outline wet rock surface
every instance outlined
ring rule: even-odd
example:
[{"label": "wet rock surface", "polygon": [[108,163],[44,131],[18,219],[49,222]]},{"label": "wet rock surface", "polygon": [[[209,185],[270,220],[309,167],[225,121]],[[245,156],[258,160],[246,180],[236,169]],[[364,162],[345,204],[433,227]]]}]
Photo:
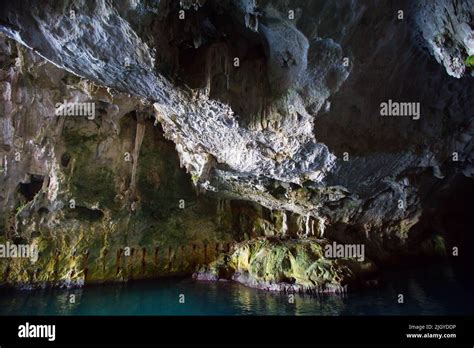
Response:
[{"label": "wet rock surface", "polygon": [[222,256],[208,266],[201,269],[192,276],[196,279],[203,280],[233,280],[251,287],[272,291],[312,293],[343,293],[358,287],[365,287],[377,284],[376,277],[377,269],[370,260],[352,258],[331,258],[325,257],[325,250],[330,243],[326,240],[312,238],[303,240],[264,238],[238,244],[234,246],[234,251],[228,255]]},{"label": "wet rock surface", "polygon": [[[195,272],[197,266],[215,261],[217,257],[239,258],[230,252],[234,243],[249,243],[238,248],[261,248],[271,254],[282,247],[306,255],[305,248],[316,248],[323,240],[363,244],[368,258],[376,265],[397,265],[424,257],[448,255],[452,247],[469,243],[468,193],[473,191],[473,95],[472,68],[465,61],[473,54],[472,1],[387,1],[384,7],[376,1],[137,1],[111,2],[96,0],[40,4],[36,1],[5,1],[0,17],[1,41],[0,97],[2,101],[0,120],[2,171],[0,201],[4,241],[19,238],[40,245],[42,264],[25,266],[24,261],[1,262],[4,282],[34,284],[44,282],[67,284]],[[257,266],[243,268],[249,278],[238,279],[252,286],[276,289],[286,281],[276,276],[283,266],[278,261],[264,277]],[[55,104],[63,102],[95,102],[95,119],[56,117]],[[419,103],[419,114],[396,117],[381,116],[381,104],[389,101]],[[317,274],[296,277],[298,286],[326,291],[325,284],[341,285]],[[466,193],[449,215],[443,213],[461,190]],[[272,236],[278,240],[256,247],[254,239]],[[362,276],[359,268],[348,267],[348,280]],[[75,209],[67,208],[73,198]]]}]

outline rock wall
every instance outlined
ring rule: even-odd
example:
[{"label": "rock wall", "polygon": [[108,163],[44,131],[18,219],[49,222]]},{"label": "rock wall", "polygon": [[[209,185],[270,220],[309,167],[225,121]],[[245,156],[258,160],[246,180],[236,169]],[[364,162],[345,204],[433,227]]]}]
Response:
[{"label": "rock wall", "polygon": [[[27,286],[38,283],[79,284],[86,282],[129,279],[192,272],[196,265],[212,260],[217,251],[232,240],[232,235],[221,230],[216,219],[216,202],[198,195],[189,177],[179,165],[179,160],[172,144],[164,138],[159,125],[154,125],[152,108],[137,98],[101,87],[63,71],[2,36],[2,79],[4,112],[2,116],[2,191],[0,196],[2,229],[0,240],[39,246],[40,257],[37,262],[21,259],[0,259],[2,281]],[[64,101],[94,102],[96,114],[94,118],[55,115],[55,105]]]},{"label": "rock wall", "polygon": [[[331,242],[365,244],[368,259],[378,265],[397,265],[429,256],[450,254],[451,249],[470,242],[468,204],[473,188],[472,66],[466,63],[473,54],[472,1],[387,1],[383,7],[378,1],[212,1],[126,1],[120,2],[73,0],[45,4],[27,0],[6,1],[0,17],[0,30],[11,39],[1,38],[1,121],[2,191],[0,195],[0,214],[3,222],[3,239],[36,243],[41,249],[40,265],[27,265],[22,261],[1,262],[4,283],[32,284],[50,282],[63,284],[150,277],[171,274],[191,274],[200,264],[222,263],[222,252],[232,259],[234,252],[264,237],[266,250],[278,252],[281,244],[267,240],[276,237],[283,245],[297,243],[296,250],[304,255],[305,245]],[[64,100],[77,103],[94,102],[96,113],[93,119],[55,116],[55,106]],[[420,113],[406,117],[382,117],[382,103],[418,103]],[[257,277],[248,284],[267,284],[279,277]],[[321,282],[307,283],[302,277],[299,285],[321,289]]]}]

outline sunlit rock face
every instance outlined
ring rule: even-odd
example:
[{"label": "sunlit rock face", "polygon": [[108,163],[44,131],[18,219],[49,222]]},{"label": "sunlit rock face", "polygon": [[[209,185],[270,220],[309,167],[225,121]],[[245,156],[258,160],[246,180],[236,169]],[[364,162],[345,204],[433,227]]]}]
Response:
[{"label": "sunlit rock face", "polygon": [[[1,98],[4,102],[0,128],[4,174],[0,209],[6,220],[15,223],[14,234],[29,240],[37,229],[46,228],[55,231],[58,250],[73,242],[61,239],[68,222],[74,221],[75,238],[89,265],[75,261],[58,272],[52,263],[40,280],[67,279],[85,280],[84,269],[89,269],[89,279],[123,279],[192,271],[197,264],[207,264],[237,241],[272,235],[300,240],[319,237],[346,243],[363,243],[372,262],[397,263],[416,257],[437,254],[464,240],[463,222],[470,218],[463,200],[448,204],[459,189],[468,197],[473,188],[472,69],[464,62],[473,53],[472,1],[398,1],[381,5],[379,1],[259,1],[255,0],[121,1],[82,1],[47,2],[7,0],[0,14],[0,31],[31,50],[15,46],[11,40],[2,38]],[[55,104],[64,100],[79,102],[95,100],[101,110],[95,121],[85,122],[54,117]],[[415,103],[409,115],[383,116],[382,106],[397,103]],[[82,216],[67,216],[58,204],[74,197],[84,210]],[[123,265],[122,249],[134,243],[135,266]],[[196,202],[195,210],[180,217],[179,200]],[[32,278],[18,268],[7,281]],[[20,203],[28,204],[22,215],[9,219]],[[179,252],[190,257],[178,265],[171,261]],[[94,228],[100,242],[83,237]],[[18,148],[29,160],[14,162]],[[137,160],[124,164],[125,151]],[[172,162],[171,170],[155,167]],[[158,214],[161,203],[170,207]],[[207,228],[198,230],[197,220]],[[83,186],[78,178],[91,181]]]},{"label": "sunlit rock face", "polygon": [[[32,47],[46,58],[71,71],[108,86],[147,98],[155,103],[158,119],[163,122],[166,135],[176,142],[184,164],[205,183],[210,169],[215,163],[239,175],[258,176],[299,184],[307,180],[320,182],[332,166],[334,158],[325,145],[316,141],[312,132],[313,117],[306,111],[306,104],[322,104],[329,94],[327,90],[324,71],[314,71],[315,79],[310,79],[307,61],[316,59],[318,48],[311,49],[307,38],[296,28],[270,9],[275,18],[269,18],[267,25],[258,26],[258,16],[254,15],[255,29],[245,19],[257,8],[226,2],[218,2],[195,6],[187,11],[188,22],[179,19],[181,8],[177,2],[163,2],[146,11],[146,6],[138,2],[126,9],[116,8],[106,2],[69,4],[38,9],[33,1],[28,13],[9,16],[7,10],[5,19],[13,23],[4,31]],[[340,67],[341,72],[334,76],[331,87],[334,91],[347,75],[346,70]],[[141,14],[149,25],[135,28],[131,18]],[[29,24],[40,26],[40,30],[28,33],[16,28]],[[316,93],[311,87],[320,78],[322,93]],[[177,87],[171,83],[174,78],[178,82],[183,78],[186,86]],[[221,14],[215,23],[209,23],[209,16]],[[332,60],[339,59],[340,52],[336,50]],[[209,128],[209,132],[202,133],[202,126]],[[111,17],[117,22],[111,26]],[[156,41],[150,41],[156,33]],[[235,36],[236,44],[231,41]]]},{"label": "sunlit rock face", "polygon": [[[1,84],[8,90],[3,95],[4,111],[1,118],[2,126],[0,214],[2,222],[0,244],[12,243],[34,245],[40,250],[38,260],[0,258],[1,282],[27,287],[49,284],[70,286],[100,281],[116,281],[192,272],[195,266],[212,260],[220,250],[225,250],[234,239],[231,233],[224,233],[226,221],[219,222],[215,217],[217,202],[204,198],[198,198],[188,175],[181,169],[173,144],[165,139],[161,130],[152,123],[153,108],[134,97],[95,85],[57,68],[13,41],[1,36],[2,56]],[[56,114],[57,104],[65,102],[94,103],[94,116],[60,116]]]},{"label": "sunlit rock face", "polygon": [[332,258],[325,251],[332,246],[326,240],[311,238],[300,240],[267,238],[249,241],[235,245],[232,252],[227,255],[223,255],[209,265],[198,270],[192,277],[202,280],[233,280],[251,287],[272,291],[314,293],[344,293],[349,288],[366,287],[378,284],[373,279],[376,269],[375,265],[364,257],[353,256],[349,257]]}]

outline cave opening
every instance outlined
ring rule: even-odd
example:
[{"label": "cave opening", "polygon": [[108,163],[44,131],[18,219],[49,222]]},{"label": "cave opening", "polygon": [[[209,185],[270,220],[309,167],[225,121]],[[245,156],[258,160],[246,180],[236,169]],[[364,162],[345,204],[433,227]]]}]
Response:
[{"label": "cave opening", "polygon": [[32,200],[41,189],[43,185],[44,180],[44,176],[40,175],[30,174],[28,182],[22,183],[19,184],[19,192],[28,202]]}]

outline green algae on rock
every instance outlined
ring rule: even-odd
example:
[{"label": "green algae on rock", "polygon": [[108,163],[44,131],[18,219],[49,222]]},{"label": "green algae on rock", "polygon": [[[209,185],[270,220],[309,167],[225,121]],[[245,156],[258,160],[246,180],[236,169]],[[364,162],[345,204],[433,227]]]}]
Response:
[{"label": "green algae on rock", "polygon": [[324,257],[324,247],[330,242],[326,240],[313,238],[303,239],[291,239],[262,238],[235,244],[232,252],[221,256],[208,266],[202,268],[194,274],[194,278],[201,280],[218,280],[223,279],[236,281],[251,287],[273,291],[323,293],[337,293],[344,292],[349,288],[370,285],[374,283],[373,276],[378,272],[375,264],[368,260],[360,262],[352,258],[329,259]]},{"label": "green algae on rock", "polygon": [[[81,26],[63,13],[65,7],[25,0],[28,4],[8,0],[0,13],[0,30],[11,38],[0,37],[0,241],[19,239],[39,244],[40,256],[36,265],[23,260],[0,259],[0,283],[33,286],[40,284],[69,285],[193,273],[198,265],[205,265],[198,277],[234,279],[248,285],[271,290],[332,292],[364,284],[376,266],[399,265],[409,259],[441,255],[467,238],[457,228],[472,221],[466,203],[471,201],[474,172],[474,124],[470,118],[474,106],[464,65],[461,59],[468,52],[468,14],[472,12],[472,2],[421,1],[405,8],[414,25],[401,26],[393,19],[392,6],[378,6],[374,1],[358,7],[358,1],[299,2],[296,21],[286,20],[287,1],[269,0],[146,1],[116,2],[98,0],[81,9]],[[414,124],[378,118],[380,100],[402,100],[416,95],[426,115]],[[360,263],[352,259],[325,259],[322,247],[332,242],[363,244],[371,261]],[[55,105],[64,101],[95,104],[95,118],[55,116]],[[200,5],[186,14],[188,26],[184,29],[177,13],[192,3]],[[438,203],[465,192],[465,198],[445,205]],[[370,34],[373,26],[380,28],[387,40]],[[424,45],[442,66],[420,52]],[[233,57],[240,57],[240,68],[231,65]],[[75,36],[62,28],[75,28]]]}]

